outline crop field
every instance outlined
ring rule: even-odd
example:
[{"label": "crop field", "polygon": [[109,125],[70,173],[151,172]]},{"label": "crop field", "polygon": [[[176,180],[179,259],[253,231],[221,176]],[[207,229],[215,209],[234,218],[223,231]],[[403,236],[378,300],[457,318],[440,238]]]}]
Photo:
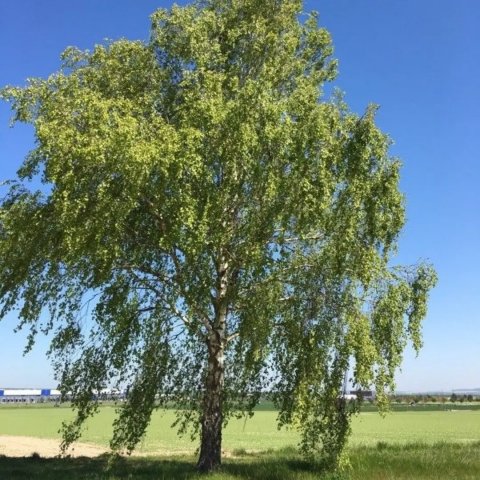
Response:
[{"label": "crop field", "polygon": [[[372,412],[363,413],[354,418],[352,435],[349,447],[352,468],[336,478],[361,479],[480,479],[480,410],[419,411],[393,412],[384,417]],[[122,460],[123,464],[105,472],[106,459],[39,459],[35,457],[27,459],[0,458],[0,472],[11,472],[5,478],[91,478],[137,478],[141,479],[160,478],[197,478],[193,468],[196,443],[187,438],[179,438],[170,426],[174,420],[174,413],[168,410],[155,413],[145,439],[138,449],[143,456]],[[322,478],[298,457],[294,448],[299,438],[297,432],[290,430],[277,430],[275,422],[276,411],[258,411],[251,420],[231,420],[224,433],[225,465],[222,472],[207,477],[213,479],[299,479]],[[62,420],[73,416],[69,408],[1,407],[0,412],[0,435],[32,437],[48,439],[59,438],[58,430]],[[96,417],[88,422],[82,442],[107,448],[116,407],[104,405]]]},{"label": "crop field", "polygon": [[[480,441],[480,411],[453,410],[451,411],[424,411],[392,412],[383,417],[373,412],[362,413],[353,419],[353,432],[350,443],[352,447],[376,445],[379,441],[391,444],[454,442],[462,443]],[[299,436],[294,430],[278,430],[275,423],[276,411],[258,411],[252,419],[232,419],[224,432],[223,439],[224,450],[231,452],[243,450],[254,452],[289,447],[298,444]],[[0,410],[0,435],[17,435],[44,438],[59,438],[58,430],[63,420],[73,417],[69,408],[3,407]],[[139,452],[153,454],[195,452],[197,441],[192,442],[189,437],[179,438],[171,425],[175,419],[174,411],[169,410],[155,412],[146,437],[138,448]],[[106,406],[101,408],[99,414],[88,422],[81,441],[107,447],[112,431],[111,427],[115,414],[115,406]]]}]

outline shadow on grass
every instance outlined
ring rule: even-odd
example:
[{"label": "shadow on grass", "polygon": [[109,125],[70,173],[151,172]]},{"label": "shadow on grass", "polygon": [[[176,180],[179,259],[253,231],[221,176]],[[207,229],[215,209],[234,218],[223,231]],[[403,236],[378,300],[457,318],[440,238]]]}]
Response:
[{"label": "shadow on grass", "polygon": [[195,479],[216,480],[363,480],[465,480],[480,479],[480,442],[463,444],[442,442],[434,444],[415,443],[403,445],[380,442],[375,446],[351,448],[350,452],[351,468],[348,473],[321,473],[316,466],[303,461],[293,449],[252,453],[240,450],[235,452],[235,458],[226,458],[222,467],[218,472],[203,476],[195,471],[195,459],[191,456],[163,458],[159,457],[143,457],[119,458],[109,464],[108,457],[86,458],[62,458],[44,459],[36,455],[26,458],[10,458],[0,456],[0,480],[7,480],[78,480],[82,479],[97,480],[137,480],[191,480]]},{"label": "shadow on grass", "polygon": [[94,479],[175,479],[184,479],[195,478],[196,475],[193,462],[172,460],[166,461],[153,459],[135,458],[117,461],[113,466],[109,466],[108,459],[103,457],[91,458],[82,457],[78,458],[38,458],[33,457],[18,458],[0,457],[0,478],[12,479],[65,480]]},{"label": "shadow on grass", "polygon": [[292,456],[276,452],[259,455],[245,455],[244,457],[226,460],[218,472],[208,475],[199,474],[195,468],[195,460],[191,457],[174,457],[169,459],[132,457],[118,459],[109,465],[108,457],[86,458],[42,458],[36,455],[23,458],[11,458],[0,455],[0,479],[21,479],[56,480],[103,479],[107,480],[134,479],[145,480],[149,479],[176,480],[204,479],[221,480],[238,480],[242,479],[255,480],[278,480],[343,479],[348,477],[333,475],[322,475],[310,464]]}]

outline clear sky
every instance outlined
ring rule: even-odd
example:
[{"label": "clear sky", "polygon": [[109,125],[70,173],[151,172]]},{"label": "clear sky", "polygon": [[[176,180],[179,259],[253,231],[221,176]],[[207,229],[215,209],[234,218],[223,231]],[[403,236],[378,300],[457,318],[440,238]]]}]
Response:
[{"label": "clear sky", "polygon": [[[352,109],[360,113],[369,102],[381,104],[378,123],[396,141],[391,152],[404,161],[401,186],[407,197],[408,224],[401,236],[398,263],[413,263],[420,259],[430,259],[438,270],[440,281],[431,298],[429,314],[424,324],[424,347],[418,359],[408,350],[402,371],[397,378],[397,390],[422,391],[480,387],[480,215],[478,195],[480,183],[480,119],[480,44],[478,33],[480,22],[480,2],[471,0],[306,0],[305,9],[317,9],[320,13],[320,21],[333,35],[336,56],[340,62],[340,75],[334,84],[346,92],[346,99]],[[0,84],[22,85],[27,77],[46,76],[59,68],[59,53],[69,44],[88,49],[107,38],[148,39],[149,15],[158,7],[168,7],[172,2],[164,0],[0,0]],[[55,386],[45,354],[47,342],[42,338],[32,353],[22,358],[25,335],[11,333],[16,323],[14,314],[0,323],[0,386]],[[12,177],[32,143],[32,131],[26,125],[8,129],[9,113],[8,105],[0,104],[0,181]]]}]

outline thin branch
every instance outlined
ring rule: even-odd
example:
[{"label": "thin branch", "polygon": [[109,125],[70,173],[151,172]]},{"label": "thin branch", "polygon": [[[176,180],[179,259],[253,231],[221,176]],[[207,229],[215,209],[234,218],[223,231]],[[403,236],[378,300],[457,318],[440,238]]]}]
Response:
[{"label": "thin branch", "polygon": [[231,341],[238,337],[241,334],[238,332],[236,332],[227,337],[226,341],[226,345],[227,344]]},{"label": "thin branch", "polygon": [[[185,288],[181,265],[181,263],[176,252],[176,248],[174,246],[171,251],[171,257],[173,261],[175,268],[177,283],[179,287],[184,298],[188,301],[189,295]],[[208,317],[194,306],[190,307],[192,308],[198,316],[200,320],[207,329],[210,334],[213,330],[213,328],[208,319]]]}]

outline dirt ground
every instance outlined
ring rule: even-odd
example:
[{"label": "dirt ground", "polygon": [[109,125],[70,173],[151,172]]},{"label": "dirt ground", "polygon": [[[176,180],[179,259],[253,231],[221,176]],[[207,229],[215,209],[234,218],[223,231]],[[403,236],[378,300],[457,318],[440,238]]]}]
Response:
[{"label": "dirt ground", "polygon": [[[54,457],[59,455],[60,451],[59,447],[60,441],[51,439],[45,439],[21,436],[4,436],[0,435],[0,455],[4,455],[10,457],[20,457],[31,456],[34,452],[44,458]],[[77,443],[68,451],[68,455],[75,457],[95,457],[106,452],[106,449],[98,446],[82,443]]]}]

